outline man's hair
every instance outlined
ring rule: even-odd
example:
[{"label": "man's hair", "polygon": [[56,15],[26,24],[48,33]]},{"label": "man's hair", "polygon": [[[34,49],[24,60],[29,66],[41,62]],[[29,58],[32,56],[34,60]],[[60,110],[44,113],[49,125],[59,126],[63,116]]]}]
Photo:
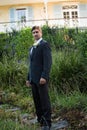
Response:
[{"label": "man's hair", "polygon": [[37,26],[33,26],[31,30],[31,32],[36,29],[42,32],[41,27]]}]

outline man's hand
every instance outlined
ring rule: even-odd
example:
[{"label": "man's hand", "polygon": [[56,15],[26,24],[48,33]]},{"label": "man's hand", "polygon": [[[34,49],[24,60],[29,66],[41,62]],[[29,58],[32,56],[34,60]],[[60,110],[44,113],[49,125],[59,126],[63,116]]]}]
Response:
[{"label": "man's hand", "polygon": [[46,84],[46,79],[42,78],[40,78],[40,83],[41,85]]},{"label": "man's hand", "polygon": [[27,88],[28,87],[32,85],[30,83],[27,79],[26,84]]}]

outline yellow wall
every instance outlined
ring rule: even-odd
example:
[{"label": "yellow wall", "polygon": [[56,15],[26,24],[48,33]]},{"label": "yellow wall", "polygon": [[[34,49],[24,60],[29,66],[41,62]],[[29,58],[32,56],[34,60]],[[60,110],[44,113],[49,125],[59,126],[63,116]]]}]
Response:
[{"label": "yellow wall", "polygon": [[9,8],[7,7],[0,7],[0,22],[8,22],[9,20],[8,21],[9,15]]},{"label": "yellow wall", "polygon": [[[34,3],[32,4],[37,3],[43,3],[44,0],[0,0],[0,6],[14,5],[21,4],[23,4]],[[87,2],[87,0],[48,0],[49,4],[51,2]]]},{"label": "yellow wall", "polygon": [[34,4],[36,5],[32,5],[32,6],[34,10],[34,18],[35,20],[40,19],[44,19],[44,14],[45,16],[44,9],[44,4]]},{"label": "yellow wall", "polygon": [[1,6],[5,5],[3,6],[8,5],[13,5],[22,4],[35,3],[43,3],[43,0],[0,0],[0,4]]},{"label": "yellow wall", "polygon": [[[20,4],[20,1],[29,1],[28,3],[30,4],[27,4],[23,4],[25,5],[21,4],[13,5],[4,6],[0,6],[0,22],[9,22],[9,12],[10,8],[14,8],[25,7],[32,6],[34,10],[34,18],[35,20],[40,19],[45,19],[44,4],[45,3],[36,3],[38,4],[32,3],[31,5],[30,2],[30,0],[20,0],[16,0],[14,1],[18,1]],[[56,1],[57,1],[56,5],[57,4],[61,4],[60,3],[59,1],[58,3],[58,0],[48,0],[48,1],[52,3],[48,3],[48,18],[51,19],[49,18],[54,18],[53,11],[53,4],[54,6]],[[74,2],[79,1],[85,1],[82,3],[86,2],[87,4],[87,0],[59,0],[60,1],[74,1]],[[9,0],[4,0],[0,0],[0,3],[2,3],[6,1],[6,2]],[[38,0],[31,0],[32,1],[40,1]],[[10,0],[8,1],[10,1],[10,2],[14,0]],[[54,1],[53,3],[51,2]],[[64,3],[65,3],[65,2],[61,2]],[[43,0],[41,1],[43,2]],[[68,3],[70,2],[67,2]]]},{"label": "yellow wall", "polygon": [[[34,9],[34,18],[35,20],[40,19],[45,19],[46,17],[44,6],[44,4],[37,4],[32,6]],[[48,17],[49,19],[53,18],[53,4],[49,3],[48,6]]]},{"label": "yellow wall", "polygon": [[[28,6],[32,6],[34,10],[33,9],[34,13],[34,20],[43,19],[45,19],[45,15],[44,4],[32,4],[34,5],[30,4],[28,5],[22,5],[10,6],[0,7],[0,22],[9,22],[9,12],[10,8],[21,8],[26,7],[27,9]],[[52,13],[53,9],[52,8],[52,4],[49,4],[48,9],[48,18],[52,18]]]}]

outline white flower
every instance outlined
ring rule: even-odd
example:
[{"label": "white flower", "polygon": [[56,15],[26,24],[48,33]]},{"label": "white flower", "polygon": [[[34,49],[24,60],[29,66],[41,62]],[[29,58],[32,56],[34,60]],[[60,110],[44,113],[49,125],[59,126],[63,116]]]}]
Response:
[{"label": "white flower", "polygon": [[33,46],[37,46],[38,44],[36,41],[33,45]]},{"label": "white flower", "polygon": [[35,47],[37,47],[39,43],[37,42],[36,42],[32,45]]}]

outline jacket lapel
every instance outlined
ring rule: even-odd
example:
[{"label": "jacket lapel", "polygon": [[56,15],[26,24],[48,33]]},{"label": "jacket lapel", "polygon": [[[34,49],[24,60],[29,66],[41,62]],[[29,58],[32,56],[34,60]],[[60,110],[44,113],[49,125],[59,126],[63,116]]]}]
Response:
[{"label": "jacket lapel", "polygon": [[30,50],[30,59],[32,60],[35,53],[35,47],[32,46]]},{"label": "jacket lapel", "polygon": [[35,51],[38,47],[39,45],[43,43],[43,40],[41,40],[38,46],[34,47],[33,45],[30,49],[30,59],[32,60],[35,53]]}]

